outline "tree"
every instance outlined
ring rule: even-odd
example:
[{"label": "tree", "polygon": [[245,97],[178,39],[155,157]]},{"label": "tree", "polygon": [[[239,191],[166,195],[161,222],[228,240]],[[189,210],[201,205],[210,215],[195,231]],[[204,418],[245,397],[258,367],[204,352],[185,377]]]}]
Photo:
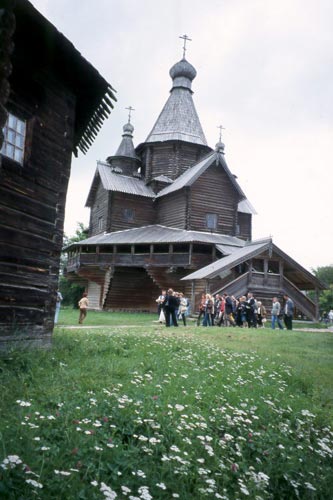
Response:
[{"label": "tree", "polygon": [[333,265],[329,266],[318,267],[317,269],[312,269],[313,274],[320,280],[327,285],[328,289],[320,292],[319,299],[319,306],[321,313],[327,312],[331,309],[333,309]]},{"label": "tree", "polygon": [[[74,308],[78,308],[78,303],[86,287],[78,283],[72,282],[66,278],[66,274],[65,272],[67,261],[67,254],[63,251],[61,255],[60,273],[59,282],[59,289],[63,297],[63,305],[73,306]],[[88,238],[88,230],[82,222],[78,222],[76,230],[74,235],[70,237],[64,234],[63,243],[63,247],[65,248],[71,244],[82,240]]]}]

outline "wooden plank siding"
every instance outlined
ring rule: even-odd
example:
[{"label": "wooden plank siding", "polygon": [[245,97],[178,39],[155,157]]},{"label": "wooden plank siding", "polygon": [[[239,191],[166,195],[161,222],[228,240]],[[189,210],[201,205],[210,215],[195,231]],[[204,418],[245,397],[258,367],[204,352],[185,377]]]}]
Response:
[{"label": "wooden plank siding", "polygon": [[[106,229],[110,232],[133,228],[147,225],[154,224],[156,220],[156,210],[154,206],[152,198],[122,193],[113,192],[111,197],[110,216],[110,226]],[[124,213],[125,208],[133,210],[134,216],[133,220],[126,220]]]},{"label": "wooden plank siding", "polygon": [[187,213],[187,200],[184,194],[184,189],[183,189],[157,199],[155,202],[157,209],[157,214],[158,218],[157,223],[165,226],[170,227],[182,229],[186,229]]},{"label": "wooden plank siding", "polygon": [[236,219],[237,205],[239,200],[238,195],[226,173],[219,167],[215,165],[207,169],[205,173],[200,178],[195,181],[191,187],[191,195],[189,219],[189,229],[201,231],[208,230],[206,226],[206,214],[210,213],[218,215],[217,227],[213,232],[230,235],[235,235],[236,229]]},{"label": "wooden plank siding", "polygon": [[237,224],[239,228],[239,232],[236,235],[236,236],[245,240],[247,240],[251,241],[252,239],[252,215],[238,212],[237,215]]},{"label": "wooden plank siding", "polygon": [[106,215],[109,211],[109,199],[110,201],[109,193],[103,186],[101,181],[99,178],[99,183],[96,192],[94,201],[91,208],[90,216],[89,233],[89,237],[108,230],[108,219]]},{"label": "wooden plank siding", "polygon": [[48,343],[52,332],[63,230],[65,201],[70,171],[74,126],[75,98],[65,86],[51,72],[39,74],[34,82],[29,81],[12,83],[12,92],[7,107],[10,112],[22,119],[26,120],[27,127],[24,162],[22,166],[3,155],[0,183],[0,337],[2,341],[11,340],[13,334],[19,332],[32,339],[42,338],[44,344]]},{"label": "wooden plank siding", "polygon": [[173,179],[177,177],[189,167],[194,165],[196,163],[211,150],[211,149],[206,146],[188,143],[181,141],[165,141],[167,142],[148,145],[145,145],[145,149],[142,154],[146,182],[149,182],[151,179],[160,175],[165,175]]}]

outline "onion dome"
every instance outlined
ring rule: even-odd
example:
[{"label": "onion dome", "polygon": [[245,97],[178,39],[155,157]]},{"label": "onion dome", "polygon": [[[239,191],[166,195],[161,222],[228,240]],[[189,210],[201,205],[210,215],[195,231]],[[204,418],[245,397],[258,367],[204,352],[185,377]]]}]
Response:
[{"label": "onion dome", "polygon": [[184,58],[182,60],[173,65],[169,72],[170,76],[173,80],[173,87],[177,87],[181,86],[191,89],[191,83],[195,77],[196,77],[197,73],[194,67]]},{"label": "onion dome", "polygon": [[123,156],[133,158],[137,158],[134,147],[132,139],[133,139],[133,133],[134,129],[133,125],[129,122],[123,126],[123,132],[122,136],[123,138],[115,154],[115,156]]},{"label": "onion dome", "polygon": [[225,144],[223,142],[219,141],[215,146],[215,151],[224,154]]}]

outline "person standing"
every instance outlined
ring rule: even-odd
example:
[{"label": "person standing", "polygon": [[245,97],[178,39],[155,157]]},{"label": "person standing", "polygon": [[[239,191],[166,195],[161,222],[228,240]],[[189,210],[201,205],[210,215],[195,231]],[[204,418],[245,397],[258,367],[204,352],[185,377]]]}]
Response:
[{"label": "person standing", "polygon": [[333,323],[333,309],[331,309],[328,314],[328,317],[329,323],[332,327]]},{"label": "person standing", "polygon": [[287,294],[285,294],[284,297],[285,302],[284,307],[284,322],[286,326],[287,330],[292,330],[292,323],[294,308],[294,304],[293,302]]},{"label": "person standing", "polygon": [[178,327],[177,319],[176,315],[176,311],[179,307],[179,298],[174,295],[174,291],[170,288],[167,292],[167,294],[164,303],[164,308],[166,323],[166,327],[170,327],[170,317],[171,319],[174,327]]},{"label": "person standing", "polygon": [[183,325],[186,326],[186,316],[188,308],[187,299],[185,298],[183,293],[180,293],[179,296],[180,300],[179,311],[179,318],[181,317],[183,321]]},{"label": "person standing", "polygon": [[233,315],[233,302],[230,296],[226,293],[224,294],[223,294],[225,302],[225,313],[226,321],[233,326],[237,326],[236,325]]},{"label": "person standing", "polygon": [[280,330],[283,330],[283,326],[281,321],[279,317],[281,312],[281,307],[280,303],[277,298],[278,297],[274,297],[272,300],[272,308],[271,313],[272,319],[271,323],[271,327],[274,331],[276,322],[277,322],[278,325]]},{"label": "person standing", "polygon": [[247,295],[247,315],[248,327],[251,328],[257,328],[257,304],[255,299],[253,295],[250,291]]},{"label": "person standing", "polygon": [[199,314],[197,320],[197,326],[200,326],[200,323],[201,317],[205,315],[205,304],[206,298],[205,294],[202,294],[201,297],[201,299],[199,307]]},{"label": "person standing", "polygon": [[87,293],[83,293],[82,297],[78,303],[80,311],[79,320],[79,324],[82,324],[87,314],[87,309],[89,305],[89,301],[88,298]]},{"label": "person standing", "polygon": [[203,326],[207,327],[208,326],[212,326],[212,316],[214,312],[214,303],[213,298],[210,294],[206,294],[205,307],[205,313],[203,322]]},{"label": "person standing", "polygon": [[58,288],[56,295],[57,293],[56,300],[56,308],[55,313],[54,324],[57,325],[58,321],[59,314],[62,300],[63,300],[63,297],[61,293]]},{"label": "person standing", "polygon": [[157,306],[157,310],[158,316],[160,319],[161,310],[163,309],[163,305],[165,298],[166,294],[166,290],[162,290],[160,295],[159,296],[156,300]]},{"label": "person standing", "polygon": [[266,309],[264,305],[263,305],[261,301],[258,301],[257,304],[258,308],[257,309],[257,323],[259,327],[263,328],[266,321]]}]

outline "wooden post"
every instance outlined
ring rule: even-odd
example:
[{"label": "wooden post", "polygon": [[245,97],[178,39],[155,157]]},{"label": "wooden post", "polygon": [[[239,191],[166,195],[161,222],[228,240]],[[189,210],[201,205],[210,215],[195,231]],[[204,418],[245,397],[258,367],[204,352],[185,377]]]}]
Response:
[{"label": "wooden post", "polygon": [[280,291],[284,290],[283,289],[284,270],[284,264],[282,260],[279,261],[279,265],[280,285]]},{"label": "wooden post", "polygon": [[267,286],[268,278],[268,260],[266,257],[264,260],[264,286]]},{"label": "wooden post", "polygon": [[319,318],[319,290],[317,287],[315,290],[315,318],[318,322]]}]

